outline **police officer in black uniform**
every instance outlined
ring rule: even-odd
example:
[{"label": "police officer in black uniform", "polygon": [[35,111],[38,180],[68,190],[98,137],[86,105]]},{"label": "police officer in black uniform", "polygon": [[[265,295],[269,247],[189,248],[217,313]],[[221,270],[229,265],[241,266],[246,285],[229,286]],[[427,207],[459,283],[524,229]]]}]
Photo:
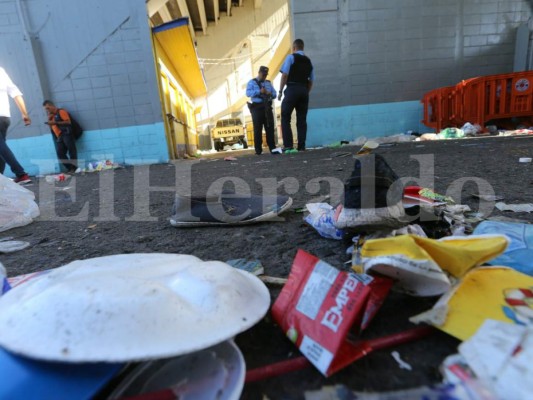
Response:
[{"label": "police officer in black uniform", "polygon": [[293,152],[294,148],[292,131],[290,123],[293,110],[296,109],[297,130],[298,144],[298,151],[304,151],[307,131],[307,124],[306,119],[308,108],[309,98],[309,94],[313,85],[314,77],[313,67],[311,61],[304,53],[304,42],[300,39],[296,39],[293,43],[293,53],[287,56],[280,70],[282,74],[278,96],[278,100],[281,100],[282,94],[285,87],[284,98],[281,105],[281,123],[284,146],[284,151]]},{"label": "police officer in black uniform", "polygon": [[259,68],[258,76],[247,83],[246,96],[251,98],[251,103],[247,103],[252,116],[254,131],[254,145],[256,154],[259,155],[262,153],[262,137],[263,125],[265,129],[267,144],[272,154],[276,154],[273,150],[275,149],[274,126],[275,122],[273,117],[272,100],[276,98],[276,92],[270,81],[266,79],[269,69],[265,65]]}]

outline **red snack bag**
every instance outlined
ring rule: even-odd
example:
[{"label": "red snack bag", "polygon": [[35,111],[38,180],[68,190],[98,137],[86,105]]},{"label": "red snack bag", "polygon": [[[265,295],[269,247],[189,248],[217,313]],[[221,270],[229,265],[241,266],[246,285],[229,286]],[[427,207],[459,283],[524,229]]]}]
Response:
[{"label": "red snack bag", "polygon": [[352,327],[357,332],[365,329],[383,302],[392,284],[390,279],[341,271],[300,249],[296,256],[287,282],[272,308],[272,315],[290,339],[319,371],[327,377],[360,357],[361,348],[356,346],[347,340],[347,336]]}]

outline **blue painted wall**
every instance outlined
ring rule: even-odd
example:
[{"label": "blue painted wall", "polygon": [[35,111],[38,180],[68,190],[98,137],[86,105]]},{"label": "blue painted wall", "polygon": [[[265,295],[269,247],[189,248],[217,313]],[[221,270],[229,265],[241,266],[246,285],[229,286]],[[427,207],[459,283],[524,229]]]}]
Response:
[{"label": "blue painted wall", "polygon": [[162,118],[162,113],[145,0],[93,0],[89,2],[82,0],[24,0],[0,0],[0,54],[7,55],[0,62],[23,93],[32,122],[32,126],[24,127],[16,105],[11,101],[12,120],[8,133],[8,143],[19,161],[30,174],[42,174],[59,171],[53,143],[48,127],[42,123],[47,119],[42,106],[43,100],[50,99],[73,114],[86,131],[78,144],[81,166],[85,166],[87,162],[108,159],[118,162],[143,163],[157,161],[168,161],[168,153]]},{"label": "blue painted wall", "polygon": [[423,116],[423,108],[420,102],[415,101],[408,102],[386,103],[315,109],[309,110],[307,119],[308,125],[308,131],[306,143],[308,147],[327,145],[342,140],[350,141],[362,136],[369,138],[385,136],[401,133],[411,130],[421,132],[430,131],[420,123]]},{"label": "blue painted wall", "polygon": [[[88,131],[84,132],[83,136],[77,143],[80,167],[86,167],[88,162],[110,160],[117,163],[133,165],[168,161],[168,152],[163,123],[155,123],[146,125],[134,126]],[[29,138],[7,140],[8,144],[21,164],[30,175],[40,175],[60,172],[51,134]],[[14,177],[8,166],[5,172],[6,176]]]}]

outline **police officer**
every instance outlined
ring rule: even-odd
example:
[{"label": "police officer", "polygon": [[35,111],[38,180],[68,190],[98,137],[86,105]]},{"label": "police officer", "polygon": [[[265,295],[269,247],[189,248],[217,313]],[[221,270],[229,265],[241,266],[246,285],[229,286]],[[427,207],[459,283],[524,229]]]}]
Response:
[{"label": "police officer", "polygon": [[266,79],[269,69],[265,66],[260,66],[258,76],[247,83],[246,96],[251,98],[251,103],[247,103],[252,116],[254,131],[254,141],[255,153],[259,156],[262,152],[262,135],[263,125],[265,128],[267,145],[273,155],[277,153],[272,151],[275,149],[274,130],[274,120],[272,106],[272,100],[276,98],[276,92],[270,81]]},{"label": "police officer", "polygon": [[281,100],[282,94],[285,87],[284,98],[281,105],[281,122],[284,150],[290,152],[294,150],[293,137],[290,123],[293,110],[296,109],[297,130],[298,144],[298,151],[304,151],[305,147],[307,128],[306,118],[308,109],[309,98],[309,94],[313,85],[314,77],[313,67],[311,61],[304,53],[304,42],[300,39],[296,39],[293,43],[293,53],[287,56],[280,70],[282,74],[278,99]]}]

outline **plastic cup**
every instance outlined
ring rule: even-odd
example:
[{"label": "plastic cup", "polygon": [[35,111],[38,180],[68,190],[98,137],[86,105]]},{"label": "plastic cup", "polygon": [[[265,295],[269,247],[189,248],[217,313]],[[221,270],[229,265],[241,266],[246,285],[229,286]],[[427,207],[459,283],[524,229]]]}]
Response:
[{"label": "plastic cup", "polygon": [[379,147],[379,143],[378,143],[374,141],[367,141],[361,148],[357,153],[359,155],[368,154],[372,152],[374,150]]}]

